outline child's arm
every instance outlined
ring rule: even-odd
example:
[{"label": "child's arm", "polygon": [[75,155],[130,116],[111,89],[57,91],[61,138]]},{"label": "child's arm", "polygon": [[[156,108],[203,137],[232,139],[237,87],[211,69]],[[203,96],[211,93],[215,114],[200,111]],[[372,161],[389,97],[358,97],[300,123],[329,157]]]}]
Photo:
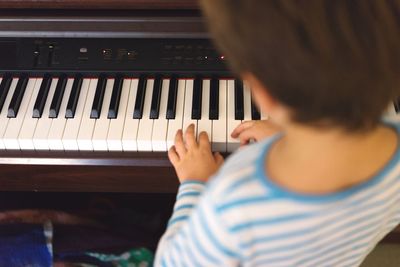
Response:
[{"label": "child's arm", "polygon": [[240,145],[244,145],[248,144],[251,140],[259,141],[266,138],[271,136],[281,131],[281,128],[277,125],[269,120],[260,120],[256,121],[245,121],[235,128],[231,135],[234,138],[238,138],[240,141]]},{"label": "child's arm", "polygon": [[168,223],[167,229],[158,244],[154,266],[172,267],[187,266],[228,267],[239,266],[241,256],[239,248],[239,244],[238,237],[230,231],[218,212],[217,207],[207,189],[203,194],[204,185],[191,182],[186,182],[181,185],[174,208],[173,214]]},{"label": "child's arm", "polygon": [[167,230],[160,241],[156,253],[155,266],[170,266],[174,267],[183,266],[238,266],[238,249],[235,242],[218,214],[210,192],[205,191],[205,183],[211,175],[215,173],[223,162],[221,154],[212,154],[207,134],[201,133],[198,143],[195,138],[193,124],[186,131],[184,142],[182,131],[177,132],[174,146],[169,150],[169,157],[182,184],[180,185],[173,213],[168,223]]}]

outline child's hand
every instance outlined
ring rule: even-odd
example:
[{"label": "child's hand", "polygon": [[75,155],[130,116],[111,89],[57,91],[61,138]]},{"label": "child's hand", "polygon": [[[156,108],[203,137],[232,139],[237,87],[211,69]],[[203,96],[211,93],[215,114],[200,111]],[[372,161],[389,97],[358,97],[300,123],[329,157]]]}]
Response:
[{"label": "child's hand", "polygon": [[171,147],[168,153],[169,158],[174,168],[181,183],[187,180],[195,180],[205,182],[209,179],[209,177],[217,171],[224,161],[223,157],[218,153],[212,154],[211,147],[206,131],[199,134],[199,142],[196,141],[196,137],[194,133],[194,126],[192,123],[187,129],[185,135],[185,143],[183,137],[182,130],[178,131],[175,137],[175,145]]},{"label": "child's hand", "polygon": [[244,145],[248,144],[251,140],[259,141],[272,135],[280,131],[281,131],[280,127],[268,120],[259,120],[255,121],[245,121],[235,128],[231,134],[232,138],[240,138],[240,145]]}]

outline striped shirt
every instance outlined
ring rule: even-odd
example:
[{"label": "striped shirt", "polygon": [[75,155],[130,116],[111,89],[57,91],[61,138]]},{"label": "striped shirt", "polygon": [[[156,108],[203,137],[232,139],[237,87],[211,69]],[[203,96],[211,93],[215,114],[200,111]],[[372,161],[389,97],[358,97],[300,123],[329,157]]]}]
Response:
[{"label": "striped shirt", "polygon": [[[231,156],[217,174],[207,185],[192,181],[184,182],[179,189],[175,206],[166,231],[159,243],[154,266],[190,267],[203,266],[209,267],[248,266],[359,266],[367,255],[383,237],[400,223],[400,147],[398,146],[395,153],[385,167],[367,181],[340,192],[322,195],[306,195],[290,191],[275,184],[265,173],[264,159],[272,143],[279,137],[275,136],[265,141],[249,146]],[[386,123],[395,129],[400,136],[400,124],[388,120]]]}]

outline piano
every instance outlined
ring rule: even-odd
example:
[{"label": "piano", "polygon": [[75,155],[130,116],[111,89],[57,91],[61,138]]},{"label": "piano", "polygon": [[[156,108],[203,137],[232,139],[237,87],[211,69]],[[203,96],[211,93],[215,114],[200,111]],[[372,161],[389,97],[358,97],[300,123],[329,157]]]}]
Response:
[{"label": "piano", "polygon": [[[191,123],[195,123],[197,132],[207,131],[211,139],[213,149],[226,155],[238,148],[238,142],[230,138],[231,130],[242,121],[264,119],[266,115],[257,110],[248,91],[244,90],[247,85],[232,75],[227,68],[228,59],[213,47],[195,0],[146,0],[124,1],[90,0],[36,1],[0,1],[0,191],[49,192],[117,192],[167,194],[175,193],[179,183],[165,153],[173,142],[173,137],[177,129],[185,128]],[[400,101],[389,104],[388,113],[395,115],[400,111]],[[398,229],[386,238],[391,242],[399,242],[400,237]]]},{"label": "piano", "polygon": [[[0,190],[119,192],[175,192],[178,185],[173,169],[168,160],[166,152],[173,143],[175,133],[179,129],[186,129],[190,123],[196,124],[196,132],[206,131],[210,138],[213,150],[227,154],[238,148],[238,141],[229,137],[232,130],[244,120],[256,120],[267,118],[254,105],[246,83],[234,77],[227,67],[227,58],[215,49],[208,35],[194,1],[158,1],[142,2],[132,1],[123,4],[130,10],[120,10],[125,6],[107,1],[88,1],[83,6],[77,1],[60,1],[50,6],[44,0],[34,4],[29,1],[18,2],[18,9],[0,9]],[[395,114],[399,111],[399,104],[390,105],[388,112]],[[10,8],[6,1],[0,3],[1,8]]]},{"label": "piano", "polygon": [[[175,192],[178,184],[165,152],[173,143],[175,133],[192,123],[196,124],[196,132],[205,131],[209,134],[213,150],[227,154],[238,148],[238,141],[229,137],[232,130],[244,120],[259,120],[267,117],[254,106],[246,83],[234,77],[227,67],[227,58],[216,50],[211,42],[195,1],[167,1],[163,0],[141,1],[84,1],[66,0],[53,3],[45,1],[0,1],[0,104],[0,186],[1,190],[149,192]],[[397,102],[388,107],[388,113],[397,114],[400,106]]]},{"label": "piano", "polygon": [[211,139],[213,150],[227,154],[238,148],[238,141],[231,138],[230,133],[242,120],[261,119],[265,116],[254,105],[246,83],[234,77],[227,69],[225,57],[215,49],[208,37],[201,18],[196,10],[157,10],[150,16],[146,10],[125,12],[120,10],[109,12],[54,10],[50,16],[48,10],[27,11],[23,9],[10,12],[0,18],[0,190],[120,192],[175,192],[178,185],[173,169],[168,160],[166,152],[172,144],[177,130],[186,128],[191,123],[196,124],[196,132],[206,131]]}]

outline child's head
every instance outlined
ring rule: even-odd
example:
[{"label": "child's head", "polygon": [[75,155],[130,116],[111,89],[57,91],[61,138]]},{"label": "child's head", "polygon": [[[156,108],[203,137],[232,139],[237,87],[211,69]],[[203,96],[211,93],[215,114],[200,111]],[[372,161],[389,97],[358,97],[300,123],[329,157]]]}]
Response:
[{"label": "child's head", "polygon": [[[253,93],[258,94],[257,89],[264,88],[265,92],[260,97],[268,96],[270,101],[257,101],[261,105],[275,102],[289,112],[291,121],[314,126],[341,127],[350,130],[359,130],[371,128],[378,123],[383,112],[391,100],[400,95],[400,1],[394,0],[273,0],[202,0],[203,9],[209,20],[210,28],[219,46],[225,54],[233,69],[244,77],[250,79],[254,88]],[[274,112],[272,105],[261,107]]]}]

